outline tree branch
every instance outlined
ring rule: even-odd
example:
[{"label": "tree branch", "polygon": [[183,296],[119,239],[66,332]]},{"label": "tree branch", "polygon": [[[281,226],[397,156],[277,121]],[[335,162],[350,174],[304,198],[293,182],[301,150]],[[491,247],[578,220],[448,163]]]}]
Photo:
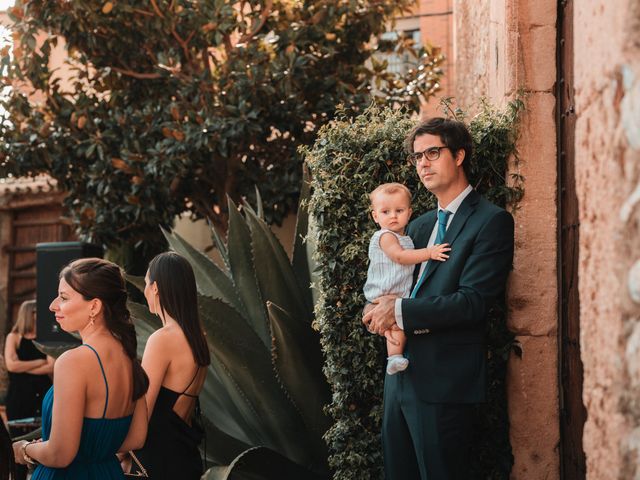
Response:
[{"label": "tree branch", "polygon": [[158,73],[143,73],[137,72],[130,70],[117,67],[112,67],[113,70],[124,75],[139,79],[158,79],[162,77],[162,75]]},{"label": "tree branch", "polygon": [[253,30],[247,34],[241,37],[238,43],[244,43],[248,41],[252,38],[259,32],[266,22],[267,19],[271,12],[273,5],[273,0],[266,0],[265,3],[264,8],[260,15],[260,18]]},{"label": "tree branch", "polygon": [[156,13],[160,18],[164,18],[164,16],[160,10],[155,0],[151,0],[151,3],[153,8]]}]

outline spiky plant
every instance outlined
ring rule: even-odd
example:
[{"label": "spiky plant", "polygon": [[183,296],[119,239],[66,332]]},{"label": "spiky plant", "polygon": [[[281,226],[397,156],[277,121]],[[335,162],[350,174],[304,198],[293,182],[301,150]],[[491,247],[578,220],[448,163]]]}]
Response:
[{"label": "spiky plant", "polygon": [[[171,248],[186,258],[194,269],[198,288],[200,313],[212,355],[206,383],[200,398],[206,426],[206,452],[214,466],[202,478],[218,480],[228,479],[327,478],[326,449],[322,436],[330,424],[322,409],[329,400],[330,392],[322,371],[323,360],[318,333],[312,328],[313,312],[307,257],[302,241],[307,229],[307,213],[304,205],[300,207],[292,261],[260,215],[247,206],[243,207],[244,216],[229,199],[230,220],[226,245],[214,231],[214,238],[226,268],[221,268],[175,233],[164,232]],[[132,315],[138,320],[141,350],[149,334],[160,325],[143,305],[131,304]],[[131,279],[140,288],[140,279]]]}]

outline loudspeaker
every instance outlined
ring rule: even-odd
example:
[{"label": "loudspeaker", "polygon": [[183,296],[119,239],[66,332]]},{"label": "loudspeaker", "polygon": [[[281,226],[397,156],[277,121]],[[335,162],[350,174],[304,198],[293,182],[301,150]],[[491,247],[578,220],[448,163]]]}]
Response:
[{"label": "loudspeaker", "polygon": [[57,344],[81,343],[78,339],[63,331],[56,322],[54,313],[49,310],[50,303],[58,296],[59,274],[64,267],[72,261],[80,258],[95,257],[103,258],[103,250],[101,246],[80,242],[56,242],[52,243],[38,243],[36,247],[37,295],[36,299],[37,305],[37,341],[51,347]]}]

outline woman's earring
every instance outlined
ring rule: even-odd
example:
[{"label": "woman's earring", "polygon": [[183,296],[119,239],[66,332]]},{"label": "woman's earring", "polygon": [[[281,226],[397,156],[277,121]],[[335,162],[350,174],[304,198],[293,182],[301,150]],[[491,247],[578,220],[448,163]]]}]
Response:
[{"label": "woman's earring", "polygon": [[90,319],[89,326],[93,327],[94,325],[95,315],[91,314],[90,317]]}]

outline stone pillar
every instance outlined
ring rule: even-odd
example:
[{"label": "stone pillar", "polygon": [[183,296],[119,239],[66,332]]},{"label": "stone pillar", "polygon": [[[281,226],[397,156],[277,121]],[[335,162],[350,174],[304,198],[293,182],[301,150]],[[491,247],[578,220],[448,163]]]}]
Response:
[{"label": "stone pillar", "polygon": [[511,442],[514,456],[513,479],[555,479],[560,477],[559,450],[558,322],[557,235],[557,157],[555,116],[556,44],[557,1],[551,0],[485,0],[477,3],[457,0],[455,4],[458,100],[461,105],[469,107],[481,96],[487,96],[495,105],[502,105],[521,88],[526,94],[526,111],[521,122],[521,135],[518,145],[520,162],[512,167],[525,177],[525,195],[516,213],[516,248],[513,271],[509,281],[508,304],[509,310],[508,327],[514,332],[522,350],[522,357],[511,355],[507,379]]},{"label": "stone pillar", "polygon": [[580,218],[580,259],[579,266],[581,310],[581,343],[584,372],[583,398],[588,414],[583,440],[587,463],[587,477],[594,480],[638,478],[640,451],[640,40],[640,0],[583,0],[574,4],[574,19],[576,114],[576,178]]}]

